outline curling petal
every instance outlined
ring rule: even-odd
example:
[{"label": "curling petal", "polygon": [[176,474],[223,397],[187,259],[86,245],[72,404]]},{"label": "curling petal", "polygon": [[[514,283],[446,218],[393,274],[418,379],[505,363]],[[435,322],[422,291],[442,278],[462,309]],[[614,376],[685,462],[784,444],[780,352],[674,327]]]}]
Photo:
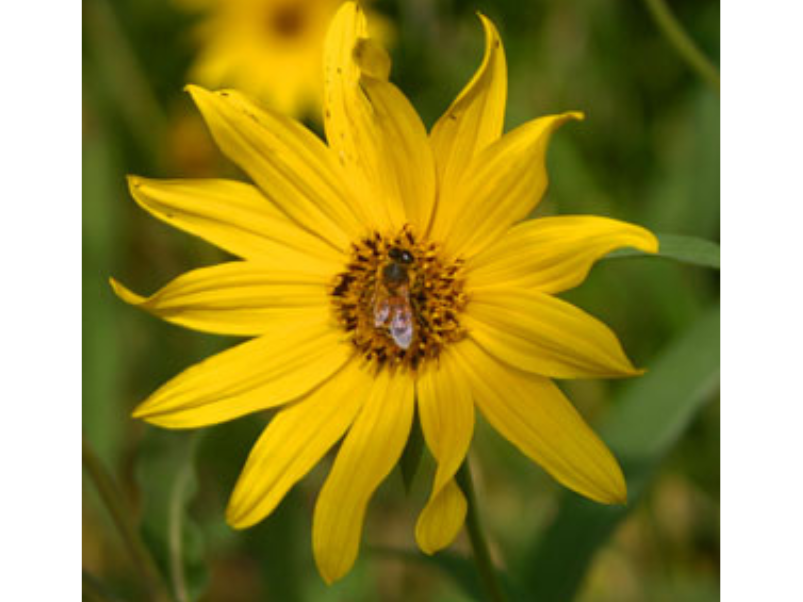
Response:
[{"label": "curling petal", "polygon": [[[507,89],[507,69],[504,50],[497,30],[489,19],[479,14],[485,33],[485,53],[482,63],[473,77],[432,129],[431,141],[436,160],[441,191],[441,202],[453,201],[453,193],[462,179],[468,175],[467,170],[473,158],[501,136],[504,124]],[[453,212],[446,212],[443,217],[448,218]]]},{"label": "curling petal", "polygon": [[546,154],[549,141],[553,132],[566,122],[584,118],[581,113],[570,112],[544,117],[529,122],[506,134],[474,157],[470,163],[465,177],[461,179],[450,199],[442,198],[438,206],[437,218],[432,231],[433,238],[444,241],[444,245],[451,254],[468,258],[477,254],[497,240],[515,223],[526,217],[539,203],[547,187]]},{"label": "curling petal", "polygon": [[417,384],[419,416],[426,443],[438,463],[430,497],[418,520],[416,527],[416,538],[419,546],[426,554],[431,554],[449,545],[462,527],[467,509],[465,498],[453,478],[465,458],[473,435],[474,419],[474,409],[470,387],[457,368],[456,361],[447,348],[442,355],[438,364],[422,372]]}]

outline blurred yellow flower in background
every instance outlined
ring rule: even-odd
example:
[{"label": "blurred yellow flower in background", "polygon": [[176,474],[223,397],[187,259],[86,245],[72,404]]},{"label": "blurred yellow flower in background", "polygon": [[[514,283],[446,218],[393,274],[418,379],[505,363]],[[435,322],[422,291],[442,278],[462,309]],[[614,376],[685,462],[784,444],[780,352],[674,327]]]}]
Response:
[{"label": "blurred yellow flower in background", "polygon": [[[230,87],[246,93],[281,113],[298,117],[320,115],[322,89],[321,80],[323,40],[329,23],[342,0],[178,0],[185,7],[202,12],[204,16],[195,33],[200,49],[189,73],[190,81],[211,88]],[[386,21],[378,17],[372,20],[374,33],[381,40],[387,37],[389,27]]]},{"label": "blurred yellow flower in background", "polygon": [[233,527],[246,528],[268,517],[288,491],[343,439],[315,507],[312,544],[319,571],[328,583],[343,577],[356,560],[367,504],[402,455],[417,407],[425,441],[437,463],[431,494],[416,527],[416,541],[426,554],[448,547],[464,523],[467,501],[454,479],[472,440],[476,407],[494,428],[565,486],[600,503],[624,503],[627,489],[618,462],[550,379],[616,377],[640,375],[625,355],[615,334],[593,317],[554,296],[581,283],[596,260],[619,246],[657,252],[657,238],[641,227],[597,216],[558,216],[525,221],[548,187],[545,159],[550,136],[560,125],[583,117],[574,111],[533,120],[503,135],[507,84],[506,61],[497,30],[484,16],[485,56],[480,68],[429,134],[406,97],[389,81],[390,59],[368,35],[362,9],[349,1],[337,12],[324,46],[324,121],[328,146],[293,119],[257,106],[236,91],[210,92],[194,85],[188,88],[220,148],[256,185],[224,180],[129,180],[134,199],[154,216],[225,249],[242,260],[189,271],[146,299],[111,281],[116,293],[124,300],[173,323],[201,331],[254,338],[186,370],[158,389],[133,415],[165,428],[196,428],[231,420],[249,413],[279,408],[253,449],[230,500],[226,518]]}]

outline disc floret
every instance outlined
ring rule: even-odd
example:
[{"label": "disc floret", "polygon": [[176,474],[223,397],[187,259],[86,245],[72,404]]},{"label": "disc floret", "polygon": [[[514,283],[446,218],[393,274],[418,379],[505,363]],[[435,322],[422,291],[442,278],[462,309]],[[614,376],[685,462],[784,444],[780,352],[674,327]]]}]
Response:
[{"label": "disc floret", "polygon": [[[426,362],[437,359],[444,347],[466,336],[459,317],[468,300],[464,291],[463,260],[446,258],[439,243],[418,238],[411,226],[407,225],[395,235],[384,235],[376,231],[352,244],[351,257],[345,271],[337,275],[330,291],[336,317],[350,337],[353,344],[366,360],[375,362],[380,367],[401,368],[416,371]],[[411,326],[406,335],[403,328],[404,320],[409,317]]]}]

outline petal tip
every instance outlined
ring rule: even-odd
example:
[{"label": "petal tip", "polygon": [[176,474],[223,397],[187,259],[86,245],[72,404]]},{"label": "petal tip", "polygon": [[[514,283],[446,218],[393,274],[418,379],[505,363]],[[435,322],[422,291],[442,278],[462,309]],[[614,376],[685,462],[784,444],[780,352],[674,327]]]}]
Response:
[{"label": "petal tip", "polygon": [[428,556],[433,556],[437,550],[430,546],[428,542],[423,541],[417,537],[416,539],[418,547],[422,553]]},{"label": "petal tip", "polygon": [[184,91],[188,93],[191,97],[193,101],[197,106],[205,99],[217,94],[203,87],[193,84],[188,84],[184,86]]},{"label": "petal tip", "polygon": [[477,10],[475,13],[485,29],[487,35],[489,39],[494,37],[498,37],[497,29],[493,21],[488,17],[481,11]]},{"label": "petal tip", "polygon": [[248,514],[243,514],[237,506],[230,502],[225,513],[225,518],[226,522],[232,529],[240,531],[250,527],[256,522],[247,520]]},{"label": "petal tip", "polygon": [[649,253],[657,254],[660,249],[660,242],[657,236],[649,230],[645,230],[648,236],[648,241],[646,245],[644,250]]},{"label": "petal tip", "polygon": [[614,458],[614,463],[610,475],[609,487],[605,493],[599,501],[608,505],[627,505],[628,501],[628,493],[627,484],[623,473],[617,461]]},{"label": "petal tip", "polygon": [[136,419],[147,420],[150,414],[147,407],[149,403],[143,402],[133,409],[130,415],[131,419]]},{"label": "petal tip", "polygon": [[415,530],[415,537],[417,545],[421,552],[428,556],[432,556],[442,549],[448,546],[451,541],[439,546],[439,542],[434,541],[430,534],[426,532],[426,530],[422,522],[419,517]]},{"label": "petal tip", "polygon": [[628,503],[628,493],[626,484],[623,477],[620,484],[619,482],[616,489],[613,494],[609,503],[612,505],[621,505],[626,506]]},{"label": "petal tip", "polygon": [[113,277],[109,277],[109,283],[114,293],[122,300],[131,305],[142,305],[144,298],[128,289]]},{"label": "petal tip", "polygon": [[328,585],[331,585],[340,580],[348,571],[350,567],[346,568],[335,566],[340,563],[327,562],[319,558],[317,552],[315,555],[315,562],[319,573],[324,582]]}]

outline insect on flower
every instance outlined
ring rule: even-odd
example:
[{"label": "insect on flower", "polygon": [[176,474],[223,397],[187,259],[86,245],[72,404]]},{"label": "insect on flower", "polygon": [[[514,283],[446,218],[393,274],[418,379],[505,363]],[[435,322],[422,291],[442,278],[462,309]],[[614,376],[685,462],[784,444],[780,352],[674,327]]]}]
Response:
[{"label": "insect on flower", "polygon": [[413,256],[409,251],[393,246],[388,252],[388,262],[381,266],[380,273],[377,277],[376,290],[374,294],[374,327],[379,328],[387,328],[396,344],[401,348],[405,350],[409,348],[414,336],[414,314],[410,302],[410,280],[409,267],[413,262]]}]

